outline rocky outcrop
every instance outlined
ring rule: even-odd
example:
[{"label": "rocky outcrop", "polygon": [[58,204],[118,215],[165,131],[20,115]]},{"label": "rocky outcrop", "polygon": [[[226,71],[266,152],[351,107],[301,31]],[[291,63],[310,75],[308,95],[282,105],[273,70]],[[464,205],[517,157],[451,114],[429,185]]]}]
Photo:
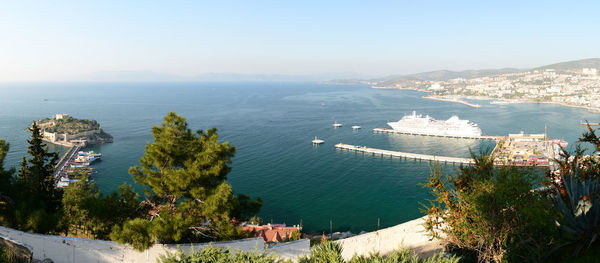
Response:
[{"label": "rocky outcrop", "polygon": [[27,263],[32,262],[33,256],[32,250],[29,246],[7,238],[0,236],[0,246],[4,251],[4,253],[9,262],[17,262],[22,263],[20,262]]}]

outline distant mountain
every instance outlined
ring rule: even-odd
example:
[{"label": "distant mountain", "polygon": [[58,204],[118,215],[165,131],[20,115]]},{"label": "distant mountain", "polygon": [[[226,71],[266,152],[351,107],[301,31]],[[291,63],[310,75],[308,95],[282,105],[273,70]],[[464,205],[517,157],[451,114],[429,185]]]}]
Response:
[{"label": "distant mountain", "polygon": [[299,75],[271,74],[249,74],[227,73],[208,73],[191,76],[182,76],[150,71],[101,71],[80,76],[75,80],[82,81],[117,82],[176,82],[213,81],[217,82],[222,81],[280,81],[284,82],[289,81],[324,81],[332,79],[348,79],[369,78],[366,76],[351,72],[325,73],[321,74]]},{"label": "distant mountain", "polygon": [[159,73],[151,71],[103,71],[82,75],[76,78],[77,81],[94,81],[105,82],[103,81],[112,82],[131,82],[138,81],[157,82],[176,81],[181,80],[181,76],[167,74],[163,73]]}]

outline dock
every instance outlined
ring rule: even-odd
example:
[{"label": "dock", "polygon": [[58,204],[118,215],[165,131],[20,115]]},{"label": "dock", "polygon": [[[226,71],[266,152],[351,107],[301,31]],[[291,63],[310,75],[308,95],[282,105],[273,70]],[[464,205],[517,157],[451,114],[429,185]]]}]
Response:
[{"label": "dock", "polygon": [[59,181],[62,176],[67,174],[67,169],[69,164],[75,159],[77,154],[80,150],[82,146],[76,145],[70,148],[68,152],[64,155],[55,168],[54,175],[55,185]]},{"label": "dock", "polygon": [[502,136],[464,136],[442,135],[432,135],[417,133],[409,133],[398,131],[393,129],[381,128],[375,128],[374,127],[373,132],[378,133],[393,133],[397,134],[414,135],[424,136],[437,137],[454,138],[467,139],[488,140],[499,140],[503,138]]},{"label": "dock", "polygon": [[357,152],[361,152],[367,154],[386,156],[403,158],[408,159],[435,161],[442,163],[469,164],[473,164],[474,162],[472,158],[451,157],[431,155],[411,153],[402,152],[371,148],[364,146],[359,146],[339,143],[335,145],[336,150],[337,149]]},{"label": "dock", "polygon": [[580,121],[580,125],[584,125],[588,126],[586,125],[595,126],[600,126],[600,122],[588,122]]}]

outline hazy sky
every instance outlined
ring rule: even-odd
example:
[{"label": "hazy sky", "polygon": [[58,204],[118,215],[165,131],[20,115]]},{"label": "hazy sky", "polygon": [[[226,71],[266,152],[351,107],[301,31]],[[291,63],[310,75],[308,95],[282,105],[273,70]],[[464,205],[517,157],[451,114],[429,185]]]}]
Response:
[{"label": "hazy sky", "polygon": [[304,1],[29,1],[0,1],[0,81],[32,81],[76,79],[85,74],[102,71],[140,70],[190,76],[211,72],[227,72],[253,74],[310,74],[336,72],[353,72],[370,75],[402,74],[441,69],[454,70],[511,67],[530,67],[557,62],[600,56],[600,1]]}]

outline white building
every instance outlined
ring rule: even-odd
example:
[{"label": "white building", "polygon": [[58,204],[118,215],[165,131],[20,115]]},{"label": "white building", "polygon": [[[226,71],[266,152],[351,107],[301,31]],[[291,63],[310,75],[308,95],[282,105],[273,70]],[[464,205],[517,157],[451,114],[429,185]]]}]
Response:
[{"label": "white building", "polygon": [[64,114],[57,114],[55,115],[55,119],[57,120],[65,118],[68,118],[69,116],[70,115],[66,114],[62,113]]},{"label": "white building", "polygon": [[443,90],[444,88],[444,86],[443,86],[438,83],[435,83],[433,84],[427,89],[432,90]]},{"label": "white building", "polygon": [[597,75],[597,69],[595,68],[583,68],[582,70],[582,74],[586,75],[590,75],[593,76]]}]

